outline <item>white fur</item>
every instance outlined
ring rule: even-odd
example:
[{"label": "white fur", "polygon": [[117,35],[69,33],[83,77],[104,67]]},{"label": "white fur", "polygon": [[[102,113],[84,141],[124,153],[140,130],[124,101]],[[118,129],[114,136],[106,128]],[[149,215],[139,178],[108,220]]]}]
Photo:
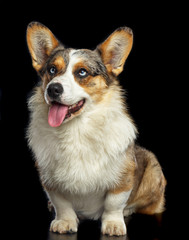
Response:
[{"label": "white fur", "polygon": [[80,219],[86,218],[91,219],[98,219],[101,217],[103,210],[105,195],[106,194],[102,191],[97,192],[89,194],[83,194],[77,193],[79,194],[72,193],[65,191],[63,195],[59,193],[52,191],[48,191],[48,195],[50,199],[53,203],[55,208],[57,219],[62,219],[66,217],[68,215],[71,219],[72,215],[74,219],[75,215],[75,214],[72,213],[73,209],[77,215]]},{"label": "white fur", "polygon": [[124,222],[123,213],[123,211],[127,204],[127,202],[131,193],[132,189],[127,192],[122,192],[118,194],[108,193],[105,200],[104,205],[104,211],[102,217],[102,233],[104,234],[115,235],[119,236],[120,235],[125,235],[126,233],[126,226]]},{"label": "white fur", "polygon": [[51,200],[52,201],[55,208],[56,214],[56,216],[54,220],[52,221],[51,225],[50,230],[55,232],[58,231],[59,233],[70,232],[77,232],[77,228],[78,222],[77,216],[74,210],[73,210],[71,202],[67,200],[60,194],[53,192],[49,192],[48,195]]},{"label": "white fur", "polygon": [[[42,92],[38,90],[30,99],[29,104],[31,110],[31,119],[28,131],[28,137],[29,145],[33,151],[40,170],[40,177],[43,183],[49,190],[47,193],[53,204],[57,213],[56,221],[52,222],[51,228],[63,233],[66,229],[77,231],[76,217],[75,212],[80,217],[95,219],[101,218],[104,208],[109,211],[105,206],[113,204],[110,196],[106,199],[106,193],[120,183],[121,171],[125,167],[126,151],[127,147],[133,142],[136,136],[136,129],[129,117],[125,112],[120,91],[120,87],[116,85],[110,86],[108,91],[104,97],[105,100],[98,103],[93,102],[88,94],[74,80],[71,70],[78,59],[72,56],[73,50],[70,54],[71,59],[66,72],[63,76],[55,78],[53,81],[57,81],[62,83],[64,88],[64,94],[62,100],[65,104],[72,104],[84,98],[87,99],[85,108],[81,114],[69,121],[65,121],[60,127],[53,128],[48,125],[48,106],[43,99]],[[123,225],[123,212],[120,218],[120,213],[124,208],[130,193],[125,193],[117,197],[117,204],[118,212],[110,213],[122,220],[118,221],[120,231],[123,235],[127,230]],[[71,223],[64,223],[69,214]],[[45,98],[48,104],[47,96],[45,92]],[[102,217],[107,220],[106,215]],[[103,225],[105,229],[110,228]]]},{"label": "white fur", "polygon": [[[90,104],[90,108],[85,111],[79,116],[63,124],[57,128],[53,128],[48,125],[47,117],[48,111],[48,106],[44,106],[44,102],[35,104],[34,111],[32,115],[28,133],[29,140],[29,144],[34,152],[39,166],[41,170],[41,178],[42,182],[50,186],[56,183],[58,189],[78,193],[85,193],[97,191],[101,189],[105,190],[114,187],[119,180],[121,170],[125,163],[125,154],[127,147],[135,138],[135,129],[131,121],[123,112],[120,106],[119,98],[116,99],[117,92],[112,92],[113,95],[110,104],[104,103]],[[29,102],[34,101],[35,95]]]}]

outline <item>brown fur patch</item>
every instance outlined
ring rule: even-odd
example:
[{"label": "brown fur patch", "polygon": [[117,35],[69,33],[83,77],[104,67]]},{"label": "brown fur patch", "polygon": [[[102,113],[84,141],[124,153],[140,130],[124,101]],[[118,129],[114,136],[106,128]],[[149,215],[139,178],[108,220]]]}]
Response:
[{"label": "brown fur patch", "polygon": [[[101,75],[93,76],[90,74],[90,70],[87,65],[84,62],[80,62],[76,64],[75,65],[73,69],[73,74],[76,82],[78,82],[81,87],[90,95],[95,102],[98,102],[102,100],[104,91],[107,89],[106,79],[102,76]],[[79,78],[75,73],[80,69],[82,69],[83,68],[87,70],[89,74],[84,78]]]},{"label": "brown fur patch", "polygon": [[60,71],[62,71],[60,72],[65,71],[66,65],[63,57],[62,56],[58,56],[53,60],[55,61],[52,61],[51,65],[54,65],[57,69],[58,73]]},{"label": "brown fur patch", "polygon": [[166,181],[162,172],[161,167],[158,162],[154,154],[147,150],[136,145],[135,150],[135,154],[138,166],[136,170],[135,176],[136,182],[135,180],[135,185],[127,205],[136,205],[136,211],[141,213],[150,214],[159,213],[164,210],[164,194],[166,183]]},{"label": "brown fur patch", "polygon": [[104,97],[104,93],[107,88],[106,82],[104,78],[103,77],[99,75],[100,76],[94,76],[96,77],[91,76],[87,77],[90,79],[88,79],[88,83],[87,84],[82,86],[85,90],[91,97],[95,102],[100,102]]},{"label": "brown fur patch", "polygon": [[[154,154],[141,147],[132,145],[127,149],[127,153],[126,158],[125,167],[122,172],[122,176],[120,180],[120,184],[113,189],[110,190],[111,193],[118,194],[122,192],[126,192],[132,189],[130,197],[127,203],[128,208],[135,206],[134,207],[135,211],[140,213],[147,214],[151,214],[160,213],[164,211],[164,205],[165,203],[164,194],[166,183],[165,179],[160,166]],[[136,163],[134,158],[136,157]]]}]

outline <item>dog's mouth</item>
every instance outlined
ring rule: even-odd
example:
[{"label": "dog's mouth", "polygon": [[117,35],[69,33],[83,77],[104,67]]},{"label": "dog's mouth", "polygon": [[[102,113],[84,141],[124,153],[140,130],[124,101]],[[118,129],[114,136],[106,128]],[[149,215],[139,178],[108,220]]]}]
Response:
[{"label": "dog's mouth", "polygon": [[57,102],[52,102],[50,107],[49,109],[48,118],[48,122],[51,127],[57,127],[61,125],[64,120],[69,118],[77,112],[79,112],[80,109],[83,108],[85,101],[85,99],[83,99],[74,104],[69,106],[67,105],[61,104]]}]

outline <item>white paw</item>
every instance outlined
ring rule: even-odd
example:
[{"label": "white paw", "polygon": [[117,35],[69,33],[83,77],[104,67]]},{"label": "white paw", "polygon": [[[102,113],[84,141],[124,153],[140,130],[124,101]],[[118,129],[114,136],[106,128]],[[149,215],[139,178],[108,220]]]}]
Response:
[{"label": "white paw", "polygon": [[112,235],[119,236],[126,235],[126,226],[124,222],[125,221],[103,221],[102,224],[102,234],[106,234],[110,236],[114,236]]},{"label": "white paw", "polygon": [[50,231],[55,232],[57,232],[61,234],[66,233],[72,233],[77,232],[77,228],[78,224],[76,220],[75,219],[73,220],[56,220],[56,219],[51,222]]}]

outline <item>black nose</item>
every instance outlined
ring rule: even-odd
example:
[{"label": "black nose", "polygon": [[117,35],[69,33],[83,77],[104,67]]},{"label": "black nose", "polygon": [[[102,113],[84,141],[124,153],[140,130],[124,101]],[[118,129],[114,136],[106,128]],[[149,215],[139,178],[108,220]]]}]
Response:
[{"label": "black nose", "polygon": [[53,83],[49,85],[47,91],[48,94],[51,99],[56,100],[59,96],[60,98],[60,96],[63,92],[63,86],[59,83]]}]

